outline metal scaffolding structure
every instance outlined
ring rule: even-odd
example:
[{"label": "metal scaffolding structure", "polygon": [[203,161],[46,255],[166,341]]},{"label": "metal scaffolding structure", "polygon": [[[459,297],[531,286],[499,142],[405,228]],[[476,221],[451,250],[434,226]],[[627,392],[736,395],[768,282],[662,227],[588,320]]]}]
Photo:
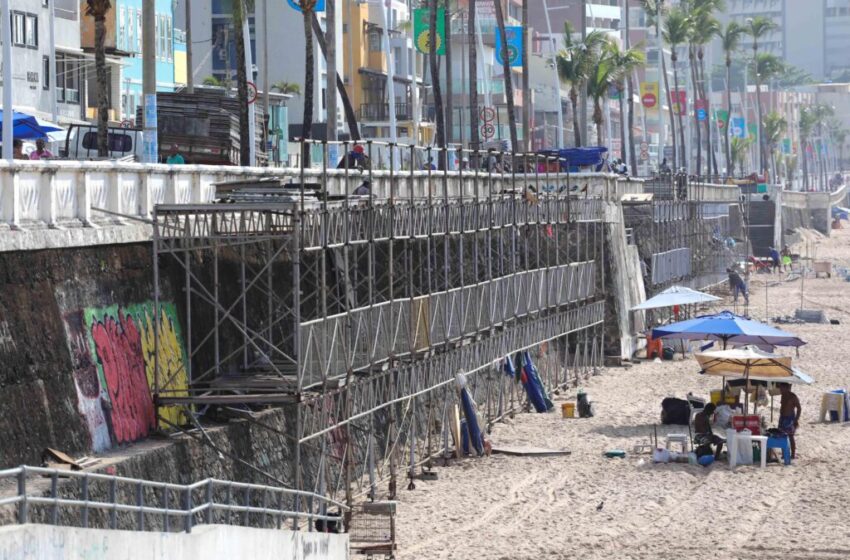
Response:
[{"label": "metal scaffolding structure", "polygon": [[[604,301],[604,203],[579,192],[557,162],[540,156],[368,144],[360,151],[349,143],[302,145],[302,154],[312,154],[314,167],[282,172],[278,180],[218,186],[216,204],[157,205],[154,216],[155,306],[173,295],[183,319],[188,361],[189,392],[175,393],[156,365],[153,392],[158,407],[203,405],[282,406],[292,421],[287,433],[293,446],[292,486],[334,496],[376,495],[378,481],[389,480],[391,496],[403,463],[411,476],[418,466],[450,451],[448,419],[457,401],[456,374],[463,372],[488,424],[520,408],[525,403],[515,382],[501,372],[504,357],[529,349],[535,355],[545,384],[551,389],[570,385],[602,364]],[[433,170],[434,162],[454,162],[462,171]],[[388,166],[383,172],[373,169],[377,153]]]}]

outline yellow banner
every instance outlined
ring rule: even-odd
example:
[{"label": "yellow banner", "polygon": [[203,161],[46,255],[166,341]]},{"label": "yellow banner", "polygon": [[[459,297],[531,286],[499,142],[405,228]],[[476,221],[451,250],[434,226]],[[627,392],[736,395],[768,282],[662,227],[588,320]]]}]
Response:
[{"label": "yellow banner", "polygon": [[641,82],[640,86],[641,102],[645,108],[655,108],[658,104],[658,82]]}]

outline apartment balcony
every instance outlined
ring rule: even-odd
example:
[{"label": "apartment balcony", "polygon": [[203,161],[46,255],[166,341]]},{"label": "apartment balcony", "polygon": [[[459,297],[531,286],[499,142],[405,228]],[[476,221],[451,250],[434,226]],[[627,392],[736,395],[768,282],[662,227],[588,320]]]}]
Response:
[{"label": "apartment balcony", "polygon": [[[360,119],[367,122],[388,122],[390,118],[389,103],[369,103],[360,105]],[[395,103],[396,113],[396,121],[412,120],[413,116],[412,106],[408,103]]]}]

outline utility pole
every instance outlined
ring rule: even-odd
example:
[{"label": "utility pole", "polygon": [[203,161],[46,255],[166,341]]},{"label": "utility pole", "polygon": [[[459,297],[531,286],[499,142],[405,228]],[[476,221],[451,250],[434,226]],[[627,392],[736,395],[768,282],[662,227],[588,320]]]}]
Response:
[{"label": "utility pole", "polygon": [[[242,4],[242,18],[243,40],[245,55],[245,67],[249,77],[253,79],[253,61],[251,47],[251,40],[247,9],[244,1]],[[251,167],[256,165],[256,123],[255,102],[248,105],[248,131],[250,139],[249,148],[249,159]]]},{"label": "utility pole", "polygon": [[50,88],[51,116],[53,122],[56,123],[58,119],[57,93],[56,82],[56,55],[55,32],[55,0],[49,0],[48,8],[49,12],[49,52],[48,75],[48,81]]},{"label": "utility pole", "polygon": [[145,0],[142,4],[142,47],[143,71],[144,133],[144,163],[158,163],[157,115],[156,84],[156,22],[155,3],[151,0]]},{"label": "utility pole", "polygon": [[12,68],[11,45],[11,25],[9,0],[0,0],[0,29],[2,33],[2,63],[3,85],[3,108],[4,114],[2,136],[2,145],[3,159],[13,161],[13,121],[12,114],[13,110],[12,91]]},{"label": "utility pole", "polygon": [[531,102],[530,83],[529,60],[530,55],[529,50],[528,0],[522,0],[522,59],[523,81],[523,119],[522,123],[523,129],[523,151],[527,153],[531,148],[530,127],[532,106]]},{"label": "utility pole", "polygon": [[[326,0],[326,27],[325,40],[326,44],[327,88],[326,94],[327,130],[327,141],[334,141],[338,140],[337,127],[337,83],[336,79],[337,71],[336,32],[336,4],[335,0]],[[266,71],[267,73],[268,64],[266,64]],[[269,0],[264,0],[265,4]]]},{"label": "utility pole", "polygon": [[262,25],[263,47],[263,66],[262,70],[263,102],[263,128],[261,136],[263,142],[262,151],[267,154],[267,165],[269,165],[272,159],[268,153],[269,137],[269,128],[271,124],[271,120],[269,112],[270,102],[269,64],[268,45],[268,0],[262,0],[263,4],[263,20]]},{"label": "utility pole", "polygon": [[[586,145],[589,145],[587,130],[587,111],[588,107],[587,90],[586,84],[582,84],[580,88],[580,117],[581,135],[584,140]],[[586,0],[580,0],[580,10],[581,30],[582,44],[587,39],[587,9]]]},{"label": "utility pole", "polygon": [[186,27],[185,31],[186,43],[187,84],[186,91],[190,94],[194,93],[193,60],[192,28],[191,19],[191,4],[190,0],[184,0],[185,4],[185,15]]}]

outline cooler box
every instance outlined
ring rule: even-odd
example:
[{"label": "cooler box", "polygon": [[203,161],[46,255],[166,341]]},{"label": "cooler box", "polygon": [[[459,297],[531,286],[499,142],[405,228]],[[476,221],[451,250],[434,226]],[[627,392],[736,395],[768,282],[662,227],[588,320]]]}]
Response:
[{"label": "cooler box", "polygon": [[756,415],[736,415],[732,417],[732,427],[739,432],[745,429],[745,428],[752,432],[753,435],[761,435],[761,429],[760,416]]},{"label": "cooler box", "polygon": [[[722,390],[710,390],[710,399],[711,403],[717,405],[721,404]],[[727,393],[725,400],[725,404],[729,404],[731,405],[736,403],[737,397],[734,395]]]}]

